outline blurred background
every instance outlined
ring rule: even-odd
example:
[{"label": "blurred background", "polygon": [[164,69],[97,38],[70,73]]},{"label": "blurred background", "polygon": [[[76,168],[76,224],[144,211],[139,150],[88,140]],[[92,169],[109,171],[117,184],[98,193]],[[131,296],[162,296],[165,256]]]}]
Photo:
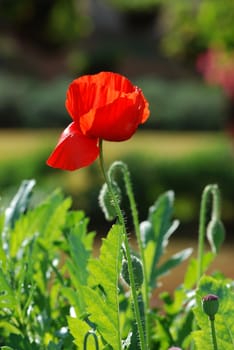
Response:
[{"label": "blurred background", "polygon": [[115,71],[126,76],[141,87],[150,104],[151,116],[132,139],[124,143],[104,143],[107,164],[116,159],[122,159],[129,165],[141,219],[146,219],[148,208],[162,192],[173,189],[175,193],[175,216],[181,220],[180,237],[196,237],[200,199],[203,188],[210,183],[218,183],[222,194],[222,216],[225,222],[228,240],[232,240],[234,223],[234,4],[232,0],[31,0],[0,0],[0,190],[3,206],[9,200],[23,179],[35,178],[37,182],[34,197],[35,202],[46,196],[57,187],[61,187],[64,193],[72,196],[74,208],[85,210],[90,217],[90,225],[103,233],[105,220],[98,206],[98,192],[103,181],[99,172],[98,161],[88,168],[71,173],[48,168],[45,162],[56,143],[61,131],[71,122],[64,106],[67,85],[76,77],[105,70]]}]

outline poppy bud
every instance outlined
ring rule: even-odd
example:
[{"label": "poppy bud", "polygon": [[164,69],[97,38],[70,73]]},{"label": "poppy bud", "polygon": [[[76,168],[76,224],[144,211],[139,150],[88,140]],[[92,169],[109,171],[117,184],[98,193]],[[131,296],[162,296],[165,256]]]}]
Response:
[{"label": "poppy bud", "polygon": [[218,296],[212,294],[208,294],[202,298],[202,302],[203,310],[209,317],[212,320],[214,320],[215,314],[218,312],[219,304]]},{"label": "poppy bud", "polygon": [[211,219],[207,227],[207,238],[211,246],[213,252],[217,254],[224,240],[225,234],[225,229],[223,224],[221,220],[217,219]]},{"label": "poppy bud", "polygon": [[[103,185],[99,195],[99,204],[105,216],[106,220],[111,221],[115,219],[116,215],[116,210],[107,185],[105,182],[104,185]],[[112,181],[112,189],[119,204],[121,200],[121,191],[118,185],[115,181]]]},{"label": "poppy bud", "polygon": [[[139,289],[143,283],[143,278],[144,280],[143,273],[143,269],[141,260],[137,257],[133,255],[131,255],[132,265],[133,269],[134,279],[136,289]],[[126,283],[130,286],[130,281],[128,267],[128,263],[126,259],[124,259],[122,263],[122,269],[121,273],[122,277]]]}]

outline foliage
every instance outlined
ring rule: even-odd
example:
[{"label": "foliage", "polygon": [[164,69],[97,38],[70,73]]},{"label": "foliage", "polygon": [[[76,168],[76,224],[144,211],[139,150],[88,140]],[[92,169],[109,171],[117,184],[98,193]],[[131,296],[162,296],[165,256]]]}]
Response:
[{"label": "foliage", "polygon": [[[217,88],[207,86],[203,83],[196,81],[170,81],[159,79],[154,79],[147,77],[137,77],[135,84],[141,86],[147,99],[150,103],[151,117],[143,127],[150,129],[173,130],[221,130],[225,125],[225,121],[227,117],[227,102],[221,91]],[[41,81],[25,77],[19,77],[9,76],[9,74],[1,72],[0,93],[0,109],[2,117],[0,126],[5,127],[38,127],[42,128],[51,127],[62,127],[68,123],[69,117],[63,102],[68,83],[72,79],[68,76],[58,77],[55,79],[45,83]],[[17,83],[18,89],[12,89]]]},{"label": "foliage", "polygon": [[[223,215],[226,221],[232,221],[233,211],[232,212],[234,194],[233,192],[234,170],[232,156],[231,152],[219,150],[215,148],[213,151],[205,151],[192,154],[176,159],[165,159],[163,155],[156,157],[151,156],[150,154],[146,155],[140,152],[133,152],[121,157],[129,166],[131,172],[134,191],[139,211],[140,218],[143,219],[147,213],[147,208],[159,194],[171,188],[175,191],[177,200],[176,199],[175,212],[181,221],[189,223],[197,220],[197,211],[199,207],[200,196],[199,194],[207,183],[217,183],[222,191],[222,205]],[[84,197],[86,200],[85,209],[90,215],[98,220],[97,212],[95,202],[95,195],[98,196],[100,181],[98,175],[98,167],[93,166],[87,169],[87,176],[90,180],[90,186],[79,193],[79,202]],[[129,213],[127,201],[123,194],[122,204],[126,213]],[[70,192],[75,199],[76,193]],[[156,175],[157,181],[155,179]]]},{"label": "foliage", "polygon": [[[0,219],[1,242],[0,247],[0,343],[1,349],[48,350],[93,348],[92,343],[98,349],[140,349],[131,295],[131,288],[121,279],[121,264],[126,261],[126,252],[124,248],[123,227],[118,222],[112,226],[106,238],[102,240],[100,254],[96,254],[95,241],[95,233],[88,230],[89,220],[82,211],[71,210],[71,199],[63,196],[60,191],[56,191],[40,203],[34,206],[30,204],[35,181],[28,180],[23,182],[7,209],[2,208]],[[209,328],[207,317],[201,310],[201,297],[209,293],[217,294],[220,299],[220,308],[216,318],[217,339],[220,349],[231,347],[230,336],[233,332],[232,326],[233,300],[232,281],[225,279],[220,273],[211,277],[202,277],[195,296],[195,288],[198,282],[197,277],[199,261],[190,257],[183,283],[170,296],[166,291],[161,294],[162,306],[156,309],[145,309],[146,298],[144,285],[151,296],[159,284],[161,276],[169,273],[191,255],[190,247],[161,262],[171,237],[178,227],[178,221],[173,219],[174,193],[170,191],[161,195],[149,209],[148,217],[139,225],[140,237],[143,247],[143,278],[137,288],[137,295],[141,321],[148,338],[151,349],[167,350],[171,345],[186,348],[193,338],[198,348],[208,349],[211,343],[207,335]],[[217,250],[200,255],[203,275],[217,254]],[[134,274],[139,272],[142,251],[138,251],[131,247],[135,267]],[[193,308],[196,302],[194,313],[200,329],[193,332],[194,321]],[[131,194],[130,203],[135,220],[134,198]],[[128,196],[131,191],[130,183],[125,183]],[[215,240],[220,243],[219,233],[215,232]],[[129,180],[123,167],[124,182]],[[128,274],[128,285],[132,282]],[[225,318],[226,327],[222,327]],[[214,219],[214,212],[209,214]],[[211,186],[213,192],[217,187]],[[110,202],[105,210],[109,210]]]},{"label": "foliage", "polygon": [[[146,156],[140,152],[135,152],[127,151],[128,155],[122,155],[122,159],[128,164],[132,174],[132,180],[135,194],[138,204],[140,217],[143,221],[147,213],[147,208],[160,193],[168,189],[173,188],[176,193],[176,198],[175,213],[180,220],[187,222],[195,221],[197,218],[197,210],[199,206],[199,194],[206,183],[213,182],[218,183],[222,192],[223,216],[227,222],[232,219],[232,215],[233,200],[234,196],[233,192],[234,170],[231,151],[228,155],[227,148],[218,145],[221,141],[217,138],[217,146],[211,151],[195,153],[178,158],[170,159],[166,159],[162,156],[152,157],[150,153]],[[28,178],[35,177],[40,185],[34,196],[41,197],[45,192],[60,186],[63,186],[65,193],[73,197],[73,208],[82,208],[96,222],[98,226],[102,226],[105,222],[96,206],[96,202],[101,182],[98,169],[95,165],[85,170],[85,183],[83,180],[79,189],[73,188],[70,174],[63,173],[59,173],[55,170],[49,169],[45,164],[45,160],[50,151],[48,147],[24,157],[18,156],[18,159],[10,160],[6,159],[1,161],[0,173],[0,186],[2,189],[4,203],[7,202],[15,189],[22,178]],[[129,211],[124,194],[122,200],[126,213]],[[143,167],[145,169],[143,178],[142,173]],[[157,174],[157,181],[155,181],[155,174]]]},{"label": "foliage", "polygon": [[[223,128],[225,124],[226,106],[226,102],[224,97],[219,89],[213,87],[209,87],[198,81],[187,81],[183,80],[177,81],[164,80],[148,78],[142,78],[137,81],[142,88],[151,106],[151,117],[144,127],[153,129],[170,130],[219,130]],[[156,100],[158,104],[154,104]]]},{"label": "foliage", "polygon": [[165,12],[164,12],[162,21],[169,24],[162,42],[163,49],[170,55],[179,55],[183,54],[195,58],[199,52],[204,50],[209,47],[221,47],[225,49],[233,48],[234,42],[233,38],[234,28],[232,16],[234,9],[233,1],[227,0],[221,2],[217,0],[210,0],[200,1],[196,3],[189,1],[182,0],[178,1],[171,1],[169,0],[164,8]]},{"label": "foliage", "polygon": [[124,0],[108,0],[108,2],[117,8],[123,11],[135,11],[140,13],[141,12],[145,10],[147,11],[148,10],[153,12],[152,9],[162,3],[162,0],[144,0],[142,1],[138,0],[134,0],[130,2],[128,2]]},{"label": "foliage", "polygon": [[[61,125],[68,117],[64,106],[63,99],[69,79],[70,78],[58,78],[48,84],[31,78],[17,77],[1,72],[1,80],[0,89],[1,93],[0,102],[1,114],[4,116],[1,122],[1,126],[6,127],[12,126],[15,127],[51,127],[51,126],[55,127]],[[11,88],[17,84],[17,89]]]},{"label": "foliage", "polygon": [[19,3],[3,0],[0,5],[1,21],[6,30],[14,32],[17,31],[19,36],[25,39],[25,37],[35,45],[35,42],[38,47],[54,49],[67,45],[86,33],[87,33],[90,22],[82,9],[82,1],[77,4],[73,0],[68,2],[63,0],[46,2],[41,3],[36,0],[23,0]]},{"label": "foliage", "polygon": [[[209,276],[204,276],[200,281],[196,295],[197,305],[194,311],[200,330],[195,331],[192,335],[199,350],[203,348],[209,349],[213,349],[211,341],[210,332],[210,327],[208,317],[203,313],[202,309],[202,305],[201,298],[211,292],[218,296],[219,300],[219,309],[217,314],[215,317],[215,325],[217,338],[218,348],[221,349],[232,349],[234,345],[233,339],[234,333],[234,328],[231,319],[234,312],[234,294],[233,287],[230,281],[221,276],[217,279],[213,278]],[[208,337],[210,338],[208,342]]]}]

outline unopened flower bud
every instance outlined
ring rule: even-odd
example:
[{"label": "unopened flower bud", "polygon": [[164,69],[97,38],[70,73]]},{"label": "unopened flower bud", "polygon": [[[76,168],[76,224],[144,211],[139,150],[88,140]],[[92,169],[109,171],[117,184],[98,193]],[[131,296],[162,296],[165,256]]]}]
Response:
[{"label": "unopened flower bud", "polygon": [[[141,260],[137,257],[133,255],[131,255],[132,265],[133,269],[134,279],[136,289],[140,289],[141,285],[142,287],[144,277],[143,276],[143,268]],[[124,259],[122,263],[122,269],[121,273],[122,277],[129,286],[130,286],[130,280],[128,268],[128,263],[126,259]]]},{"label": "unopened flower bud", "polygon": [[217,312],[218,312],[219,304],[218,296],[212,294],[208,294],[202,298],[203,311],[208,315],[211,320],[214,320],[214,317]]}]

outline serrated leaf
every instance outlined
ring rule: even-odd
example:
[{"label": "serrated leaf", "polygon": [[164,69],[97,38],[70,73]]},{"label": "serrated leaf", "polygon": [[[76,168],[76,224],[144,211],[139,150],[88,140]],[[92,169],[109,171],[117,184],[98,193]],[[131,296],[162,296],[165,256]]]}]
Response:
[{"label": "serrated leaf", "polygon": [[234,293],[232,287],[228,284],[226,280],[217,280],[211,277],[205,276],[201,278],[198,288],[196,296],[197,305],[194,311],[197,322],[200,328],[200,330],[192,333],[192,336],[198,349],[213,350],[213,345],[211,339],[211,333],[210,323],[207,315],[203,312],[202,305],[202,299],[205,295],[209,294],[213,294],[219,296],[219,308],[217,313],[215,316],[215,326],[218,349],[223,350],[232,350],[234,347],[234,325],[233,321],[234,309]]},{"label": "serrated leaf", "polygon": [[78,349],[83,349],[83,345],[85,337],[85,336],[90,330],[90,325],[82,320],[78,319],[79,318],[67,317],[68,324],[70,332],[74,338],[74,342],[76,345]]},{"label": "serrated leaf", "polygon": [[84,292],[82,288],[81,287],[77,290],[67,287],[63,287],[61,291],[62,295],[63,293],[64,298],[66,298],[71,306],[74,308],[75,314],[83,320],[88,315],[86,309],[85,299],[83,295]]},{"label": "serrated leaf", "polygon": [[65,222],[66,218],[66,214],[71,204],[70,198],[64,199],[62,195],[59,191],[55,191],[49,198],[34,209],[30,211],[24,216],[17,220],[13,229],[10,236],[10,251],[11,257],[15,257],[19,252],[20,249],[22,249],[22,242],[31,238],[35,235],[37,235],[41,245],[49,252],[53,245],[55,240],[61,240],[61,228]]},{"label": "serrated leaf", "polygon": [[[68,238],[71,256],[77,270],[77,277],[79,280],[79,284],[81,284],[86,285],[88,274],[87,268],[87,264],[91,254],[91,250],[87,247],[86,243],[87,231],[87,222],[83,219],[72,231],[69,235]],[[86,232],[86,236],[84,236],[83,232]]]},{"label": "serrated leaf", "polygon": [[149,213],[147,221],[142,222],[140,226],[141,237],[144,247],[146,269],[148,276],[148,278],[151,288],[155,287],[157,272],[156,266],[158,263],[160,258],[164,252],[167,245],[170,237],[174,232],[178,226],[178,221],[172,221],[173,208],[174,200],[174,195],[172,191],[169,191],[162,195],[161,195],[154,205],[149,209]]},{"label": "serrated leaf", "polygon": [[89,287],[85,288],[86,301],[87,309],[90,314],[90,319],[96,326],[99,332],[107,344],[109,344],[114,349],[120,348],[121,341],[120,336],[118,290],[118,282],[120,271],[122,237],[122,230],[121,226],[113,225],[106,239],[104,239],[101,247],[99,259],[91,259],[89,266],[90,275],[89,282]]},{"label": "serrated leaf", "polygon": [[92,253],[93,241],[94,237],[94,233],[87,233],[88,218],[81,218],[81,220],[73,226],[71,219],[70,222],[72,225],[70,228],[70,232],[67,233],[69,251],[70,253],[70,258],[66,262],[66,266],[68,270],[70,276],[71,284],[74,289],[68,288],[65,289],[68,299],[71,304],[75,309],[78,316],[82,318],[87,314],[83,287],[87,285],[88,273],[87,265],[89,260]]}]

